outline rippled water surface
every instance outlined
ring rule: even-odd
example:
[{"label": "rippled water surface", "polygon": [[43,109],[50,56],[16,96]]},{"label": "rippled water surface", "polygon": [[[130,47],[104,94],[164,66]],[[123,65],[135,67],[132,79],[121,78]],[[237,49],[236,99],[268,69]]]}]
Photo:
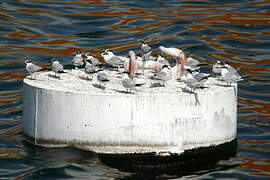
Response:
[{"label": "rippled water surface", "polygon": [[[270,0],[240,0],[236,1],[200,0],[184,0],[180,1],[166,0],[138,1],[88,0],[2,0],[0,4],[0,39],[1,43],[0,50],[0,179],[97,179],[132,179],[155,178],[159,179],[176,178],[214,179],[218,178],[237,179],[270,179],[270,48]],[[181,169],[167,172],[161,170],[154,173],[142,173],[135,170],[127,171],[101,163],[95,154],[84,152],[74,148],[46,148],[36,147],[24,142],[22,131],[22,80],[26,75],[24,62],[25,58],[31,58],[43,67],[48,67],[48,60],[52,57],[59,57],[64,64],[69,64],[72,57],[76,51],[90,52],[97,55],[109,47],[120,55],[126,55],[129,50],[138,50],[140,45],[137,41],[143,39],[150,43],[152,47],[156,49],[159,45],[180,47],[185,53],[189,54],[206,63],[212,63],[218,59],[229,61],[234,66],[240,68],[240,72],[248,76],[248,80],[239,83],[238,115],[238,145],[237,156],[221,161],[205,170],[185,173],[181,173]]]}]

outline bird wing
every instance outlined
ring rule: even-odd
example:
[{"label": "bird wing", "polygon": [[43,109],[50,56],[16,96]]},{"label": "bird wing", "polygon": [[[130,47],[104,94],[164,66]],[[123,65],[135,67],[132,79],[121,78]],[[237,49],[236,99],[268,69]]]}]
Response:
[{"label": "bird wing", "polygon": [[53,71],[56,72],[62,72],[63,70],[63,65],[62,65],[59,63],[53,63],[52,68]]},{"label": "bird wing", "polygon": [[142,46],[141,49],[142,53],[145,54],[151,51],[151,47],[147,46]]},{"label": "bird wing", "polygon": [[42,68],[37,65],[33,64],[30,65],[26,67],[28,68],[26,68],[29,73],[33,73],[38,71]]},{"label": "bird wing", "polygon": [[114,66],[123,65],[123,61],[121,60],[122,59],[116,56],[114,56],[110,58],[108,62],[110,64]]}]

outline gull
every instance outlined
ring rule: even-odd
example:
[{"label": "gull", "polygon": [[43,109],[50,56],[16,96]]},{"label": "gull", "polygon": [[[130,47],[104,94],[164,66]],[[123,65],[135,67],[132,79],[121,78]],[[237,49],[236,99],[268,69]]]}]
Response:
[{"label": "gull", "polygon": [[25,62],[26,66],[26,70],[31,74],[31,79],[35,79],[35,77],[34,73],[40,71],[42,68],[39,66],[35,64],[30,60],[26,60]]},{"label": "gull", "polygon": [[231,83],[235,83],[239,81],[243,80],[241,77],[234,68],[227,64],[223,64],[225,65],[221,67],[221,77],[227,84],[227,86],[231,85]]},{"label": "gull", "polygon": [[123,78],[122,83],[123,87],[126,88],[126,91],[131,93],[133,91],[131,90],[136,90],[135,85],[136,87],[136,84],[134,80],[128,77],[124,77],[126,78]]},{"label": "gull", "polygon": [[100,84],[99,85],[101,88],[101,84],[105,89],[105,83],[110,80],[109,79],[108,75],[105,71],[102,71],[98,72],[97,76],[97,80],[98,80]]},{"label": "gull", "polygon": [[92,61],[88,59],[87,61],[86,59],[85,70],[86,75],[87,74],[87,78],[89,81],[89,75],[88,77],[89,74],[93,74],[97,72],[96,68],[93,64],[89,63]]},{"label": "gull", "polygon": [[185,69],[187,70],[184,73],[184,74],[181,79],[182,79],[183,82],[190,88],[191,88],[191,92],[193,92],[193,94],[195,90],[199,88],[203,88],[201,83],[193,77],[191,73],[193,72],[189,69]]},{"label": "gull", "polygon": [[157,59],[156,60],[156,61],[168,66],[169,68],[170,65],[168,61],[169,60],[166,60],[161,52],[159,52],[158,55]]},{"label": "gull", "polygon": [[214,64],[213,64],[212,68],[212,72],[216,75],[221,75],[221,69],[222,65],[220,61],[218,61]]},{"label": "gull", "polygon": [[188,57],[187,60],[188,64],[187,65],[193,68],[195,68],[199,66],[206,65],[205,63],[201,63],[201,62],[191,57]]},{"label": "gull", "polygon": [[[106,50],[105,52],[100,55],[103,56],[104,59],[106,63],[107,63],[113,66],[113,67],[117,67],[119,72],[120,72],[120,67],[123,66],[125,60],[122,58],[118,56],[115,56],[113,52],[111,51],[113,50]],[[126,60],[128,60],[127,58]]]},{"label": "gull", "polygon": [[225,67],[227,67],[228,70],[236,75],[240,77],[240,76],[235,68],[234,68],[227,62],[225,62],[223,63]]},{"label": "gull", "polygon": [[168,66],[167,65],[163,65],[162,69],[163,67],[162,71],[155,73],[154,76],[151,77],[151,79],[161,82],[162,82],[164,87],[165,87],[165,83],[171,78],[170,75],[171,72]]},{"label": "gull", "polygon": [[104,52],[110,56],[108,57],[112,57],[115,56],[121,59],[122,62],[126,61],[127,59],[128,61],[128,57],[120,56],[115,55],[113,51],[114,50],[108,49],[107,48]]},{"label": "gull", "polygon": [[59,74],[58,78],[60,78],[60,73],[64,73],[63,69],[64,69],[62,64],[60,64],[60,62],[56,59],[54,58],[51,60],[52,64],[52,70],[55,74],[55,76],[56,78],[58,73]]},{"label": "gull", "polygon": [[211,75],[206,73],[202,73],[198,70],[200,69],[195,69],[192,73],[193,77],[201,83],[202,83],[206,82]]},{"label": "gull", "polygon": [[151,47],[149,46],[148,45],[145,41],[140,41],[141,43],[141,49],[142,57],[144,61],[148,61],[151,53],[152,51]]},{"label": "gull", "polygon": [[72,63],[75,67],[75,69],[78,69],[78,67],[83,65],[84,63],[84,59],[82,53],[79,51],[78,51],[75,56],[74,58],[73,56]]},{"label": "gull", "polygon": [[85,54],[86,58],[85,60],[91,63],[92,65],[97,66],[101,64],[99,60],[97,58],[93,57],[94,56],[90,53],[87,53]]}]

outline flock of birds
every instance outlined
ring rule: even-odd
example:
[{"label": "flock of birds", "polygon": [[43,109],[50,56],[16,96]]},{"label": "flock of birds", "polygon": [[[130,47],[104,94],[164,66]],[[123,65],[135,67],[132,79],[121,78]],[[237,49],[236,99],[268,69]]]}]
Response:
[{"label": "flock of birds", "polygon": [[[206,65],[191,57],[187,57],[182,50],[174,47],[167,47],[161,46],[158,48],[159,52],[157,57],[152,55],[152,48],[145,42],[141,40],[141,47],[140,52],[141,56],[136,55],[134,51],[129,51],[128,57],[115,55],[113,51],[109,49],[105,50],[101,55],[106,63],[101,62],[90,53],[84,54],[78,51],[72,60],[72,62],[76,69],[84,66],[84,71],[87,77],[87,80],[93,79],[94,75],[99,83],[99,86],[105,87],[105,83],[111,80],[106,70],[110,70],[117,71],[121,74],[128,74],[123,76],[122,83],[123,87],[128,91],[132,92],[137,84],[135,78],[140,75],[141,76],[145,76],[145,70],[150,70],[152,73],[150,79],[159,83],[160,85],[165,86],[167,81],[171,79],[177,80],[183,82],[190,88],[190,92],[194,92],[197,88],[205,88],[204,84],[209,77],[213,75],[221,80],[226,82],[228,87],[232,85],[230,84],[242,80],[241,76],[238,73],[229,63],[217,61],[216,63],[212,65],[212,74],[209,74],[200,72],[200,66]],[[61,73],[64,73],[64,67],[55,57],[51,60],[52,64],[51,69],[55,73],[54,77],[59,78]],[[35,79],[35,73],[43,69],[30,60],[26,60],[26,69],[31,75],[31,79]],[[172,68],[171,64],[165,59],[164,55],[171,56],[175,59],[176,63]]]}]

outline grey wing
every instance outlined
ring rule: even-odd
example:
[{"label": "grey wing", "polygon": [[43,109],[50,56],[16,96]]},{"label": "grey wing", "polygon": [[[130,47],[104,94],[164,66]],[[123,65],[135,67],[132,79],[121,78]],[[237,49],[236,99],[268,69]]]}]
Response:
[{"label": "grey wing", "polygon": [[62,72],[63,70],[63,65],[62,65],[58,63],[52,65],[52,70],[55,72]]},{"label": "grey wing", "polygon": [[163,72],[159,72],[155,74],[154,78],[158,80],[167,80],[167,73]]},{"label": "grey wing", "polygon": [[194,77],[196,80],[200,81],[208,77],[210,75],[202,73],[197,73],[199,74],[195,74]]},{"label": "grey wing", "polygon": [[32,65],[27,66],[27,68],[26,68],[29,73],[33,73],[38,71],[42,68],[34,64],[30,64]]},{"label": "grey wing", "polygon": [[141,50],[143,54],[145,54],[151,51],[151,47],[147,46],[143,46],[142,48],[141,46]]},{"label": "grey wing", "polygon": [[95,66],[94,66],[91,64],[86,64],[85,69],[85,73],[87,73],[87,74],[96,72],[96,70]]},{"label": "grey wing", "polygon": [[196,88],[200,86],[200,83],[195,79],[186,79],[188,80],[184,81],[188,86],[192,88]]},{"label": "grey wing", "polygon": [[202,64],[197,60],[192,58],[188,58],[188,62],[189,66],[199,66],[197,65]]},{"label": "grey wing", "polygon": [[103,73],[99,73],[97,77],[99,81],[105,81],[109,80],[108,75],[106,73],[102,72]]},{"label": "grey wing", "polygon": [[122,58],[120,58],[116,56],[112,56],[114,57],[110,58],[108,62],[110,62],[108,63],[114,66],[124,65],[123,64],[123,63],[121,59]]},{"label": "grey wing", "polygon": [[91,63],[96,66],[96,65],[100,64],[99,60],[95,58],[91,58]]},{"label": "grey wing", "polygon": [[127,78],[123,80],[122,83],[125,88],[134,88],[135,86],[135,81],[134,81],[130,79]]}]

